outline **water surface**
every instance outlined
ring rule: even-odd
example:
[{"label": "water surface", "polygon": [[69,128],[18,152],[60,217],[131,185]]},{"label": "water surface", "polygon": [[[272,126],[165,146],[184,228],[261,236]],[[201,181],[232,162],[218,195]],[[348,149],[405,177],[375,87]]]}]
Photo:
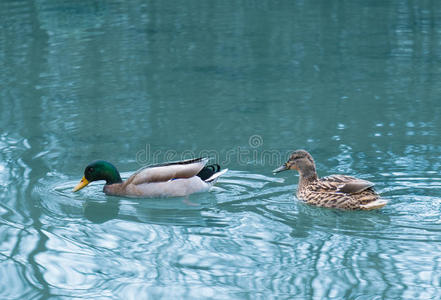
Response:
[{"label": "water surface", "polygon": [[[5,0],[0,3],[0,299],[138,299],[142,296],[154,299],[438,299],[441,286],[441,147],[440,140],[441,116],[441,3],[434,1],[167,1],[35,1]],[[229,171],[211,192],[195,195],[187,199],[132,199],[104,196],[100,182],[74,194],[70,190],[80,180],[85,166],[95,158],[112,161],[126,177],[142,165],[208,154]],[[284,162],[290,151],[300,148],[308,149],[316,159],[319,176],[342,172],[372,181],[389,204],[381,211],[351,212],[310,207],[296,200],[297,174],[287,172],[274,176],[270,171]]]}]

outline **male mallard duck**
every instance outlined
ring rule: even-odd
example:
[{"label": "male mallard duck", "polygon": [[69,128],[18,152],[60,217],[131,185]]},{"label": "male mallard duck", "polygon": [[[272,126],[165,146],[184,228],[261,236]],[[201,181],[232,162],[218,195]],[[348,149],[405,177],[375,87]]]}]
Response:
[{"label": "male mallard duck", "polygon": [[85,168],[84,175],[80,182],[73,190],[73,193],[83,188],[93,181],[102,180],[106,181],[103,190],[106,195],[137,197],[162,197],[166,196],[171,197],[185,196],[199,192],[207,191],[227,169],[220,171],[220,166],[216,164],[205,166],[209,159],[207,158],[198,158],[194,159],[180,161],[148,166],[140,169],[123,182],[118,171],[115,166],[108,162],[100,160],[92,162]]},{"label": "male mallard duck", "polygon": [[368,181],[344,175],[332,175],[322,178],[318,178],[313,158],[306,150],[295,150],[286,163],[272,172],[276,173],[287,170],[297,170],[300,175],[297,193],[297,197],[309,204],[325,207],[333,208],[370,210],[380,208],[386,205],[387,201],[383,200],[373,189],[373,183]]}]

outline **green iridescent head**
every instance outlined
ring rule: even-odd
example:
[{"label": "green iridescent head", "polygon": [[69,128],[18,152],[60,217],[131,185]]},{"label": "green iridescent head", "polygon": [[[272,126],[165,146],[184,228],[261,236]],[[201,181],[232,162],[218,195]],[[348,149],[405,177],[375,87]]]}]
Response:
[{"label": "green iridescent head", "polygon": [[106,181],[106,184],[111,184],[118,183],[122,182],[120,175],[118,171],[114,165],[106,161],[101,160],[97,160],[89,164],[85,169],[83,178],[80,182],[73,190],[75,192],[83,188],[93,181],[104,180]]}]

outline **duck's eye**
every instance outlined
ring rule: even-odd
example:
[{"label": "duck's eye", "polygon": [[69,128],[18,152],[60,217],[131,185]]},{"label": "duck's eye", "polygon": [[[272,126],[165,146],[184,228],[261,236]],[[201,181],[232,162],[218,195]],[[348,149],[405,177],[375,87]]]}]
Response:
[{"label": "duck's eye", "polygon": [[90,169],[89,167],[89,172],[93,172],[94,170],[94,168],[92,166]]}]

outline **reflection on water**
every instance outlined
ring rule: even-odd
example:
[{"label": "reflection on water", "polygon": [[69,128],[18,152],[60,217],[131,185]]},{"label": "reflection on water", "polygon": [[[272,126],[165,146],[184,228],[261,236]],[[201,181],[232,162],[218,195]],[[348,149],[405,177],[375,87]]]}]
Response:
[{"label": "reflection on water", "polygon": [[[116,1],[96,2],[0,0],[0,246],[0,299],[96,298],[133,299],[142,294],[150,298],[189,299],[265,298],[314,299],[431,299],[439,298],[441,253],[441,169],[439,77],[441,2],[394,1],[226,1],[214,2]],[[128,199],[103,195],[101,182],[75,194],[71,192],[90,160],[103,159],[113,162],[126,178],[141,165],[177,159],[167,154],[185,155],[213,150],[215,158],[231,158],[222,166],[231,169],[210,193],[193,195],[187,199]],[[276,178],[270,173],[291,150],[306,147],[316,159],[319,176],[343,173],[370,180],[389,203],[382,211],[350,212],[317,208],[300,203],[294,196],[298,176],[292,171]],[[252,137],[259,137],[259,144],[250,143]],[[160,154],[154,158],[146,149]],[[263,153],[275,154],[262,160]]]}]

